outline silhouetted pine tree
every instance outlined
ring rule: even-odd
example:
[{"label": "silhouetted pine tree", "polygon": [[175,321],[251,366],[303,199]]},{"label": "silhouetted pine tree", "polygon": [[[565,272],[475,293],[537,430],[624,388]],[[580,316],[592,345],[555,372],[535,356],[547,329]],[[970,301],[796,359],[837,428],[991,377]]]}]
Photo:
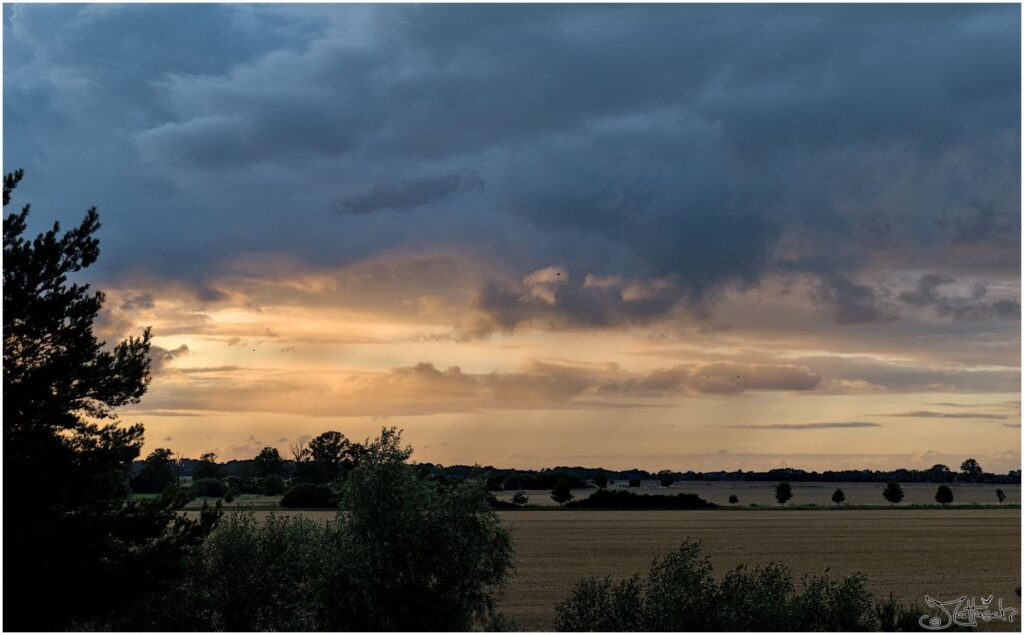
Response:
[{"label": "silhouetted pine tree", "polygon": [[[109,348],[95,337],[92,326],[105,298],[87,285],[69,282],[69,276],[93,264],[100,252],[95,233],[100,225],[95,208],[89,210],[79,226],[62,233],[59,224],[31,239],[25,237],[28,206],[3,218],[4,528],[4,626],[6,630],[63,630],[85,624],[112,625],[111,616],[139,603],[154,587],[174,577],[182,548],[201,540],[216,522],[217,512],[205,512],[197,522],[177,518],[170,497],[147,503],[127,503],[127,474],[143,443],[142,425],[119,426],[113,409],[140,401],[150,379],[150,331]],[[5,207],[23,174],[20,170],[4,177],[3,200]]]}]

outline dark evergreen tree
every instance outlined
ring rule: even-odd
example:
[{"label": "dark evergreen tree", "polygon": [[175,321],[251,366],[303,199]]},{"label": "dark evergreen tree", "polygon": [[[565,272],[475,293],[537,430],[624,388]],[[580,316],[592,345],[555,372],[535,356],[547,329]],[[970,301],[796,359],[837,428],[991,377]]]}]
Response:
[{"label": "dark evergreen tree", "polygon": [[[80,225],[62,233],[59,224],[33,238],[25,238],[28,205],[3,220],[4,505],[7,512],[3,528],[5,560],[4,623],[5,630],[65,630],[82,624],[113,625],[114,615],[128,616],[157,585],[175,579],[182,549],[199,541],[216,522],[217,513],[204,513],[199,520],[185,520],[173,511],[174,496],[141,503],[127,502],[127,474],[143,443],[142,425],[119,426],[114,409],[140,401],[150,379],[150,331],[109,347],[93,333],[93,323],[103,303],[103,294],[70,279],[97,259],[99,219],[95,208],[89,210]],[[5,175],[3,190],[4,207],[22,176],[21,170]]]}]

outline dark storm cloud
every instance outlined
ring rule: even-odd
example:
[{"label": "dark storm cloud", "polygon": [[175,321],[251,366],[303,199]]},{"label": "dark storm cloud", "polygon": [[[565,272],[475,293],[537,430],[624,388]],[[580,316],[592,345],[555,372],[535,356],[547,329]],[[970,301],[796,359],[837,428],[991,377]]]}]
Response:
[{"label": "dark storm cloud", "polygon": [[1003,298],[991,299],[987,297],[989,292],[988,287],[983,283],[975,283],[967,296],[944,295],[938,288],[957,282],[954,278],[938,274],[927,274],[919,278],[914,289],[901,293],[899,299],[908,304],[918,307],[927,307],[933,309],[937,315],[958,320],[997,320],[1020,321],[1020,302],[1014,298]]},{"label": "dark storm cloud", "polygon": [[398,182],[391,184],[379,184],[367,193],[353,197],[342,202],[338,209],[338,214],[365,214],[380,210],[398,210],[417,207],[437,202],[447,196],[462,191],[482,190],[485,182],[474,174],[448,174],[445,175]]},{"label": "dark storm cloud", "polygon": [[[863,279],[884,250],[887,265],[911,269],[926,254],[940,254],[950,273],[969,266],[989,277],[1017,280],[1019,218],[1019,7],[1013,6],[468,5],[100,6],[5,5],[5,170],[23,164],[29,171],[19,196],[36,202],[36,215],[68,214],[97,203],[106,222],[102,268],[111,277],[132,265],[191,279],[215,272],[249,252],[283,252],[318,265],[344,265],[388,250],[456,249],[486,260],[505,273],[476,290],[478,334],[530,324],[597,326],[642,323],[684,310],[700,315],[723,289],[753,287],[770,271],[815,276],[819,282],[813,300],[828,307],[841,325],[888,320],[899,315],[889,291]],[[1003,319],[1020,313],[1016,300],[1003,298],[935,311],[953,319]],[[572,277],[549,293],[521,281],[554,265]],[[622,282],[587,286],[587,278]]]},{"label": "dark storm cloud", "polygon": [[842,274],[828,273],[821,276],[819,284],[813,289],[812,297],[815,302],[829,306],[832,310],[835,321],[839,324],[854,324],[895,319],[896,315],[894,307],[888,299],[888,290],[857,283]]}]

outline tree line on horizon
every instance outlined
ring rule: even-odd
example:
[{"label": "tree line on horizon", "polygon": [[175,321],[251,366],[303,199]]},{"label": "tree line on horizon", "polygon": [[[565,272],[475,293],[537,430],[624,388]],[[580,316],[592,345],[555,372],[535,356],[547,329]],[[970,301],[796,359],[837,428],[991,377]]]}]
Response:
[{"label": "tree line on horizon", "polygon": [[[443,465],[431,463],[417,463],[417,468],[445,478],[484,479],[490,491],[538,490],[551,489],[559,479],[566,478],[574,489],[584,489],[603,480],[610,482],[656,481],[666,486],[678,481],[839,482],[963,483],[1020,484],[1021,470],[1011,470],[1004,474],[986,472],[974,458],[967,458],[957,472],[942,463],[923,470],[901,468],[892,470],[832,470],[820,472],[791,468],[776,468],[764,471],[721,471],[703,472],[663,470],[656,472],[638,469],[616,470],[601,468],[559,466],[537,469],[500,468],[476,465]],[[333,448],[335,444],[348,449],[343,459],[320,460],[303,451],[304,444],[293,444],[290,451],[294,458],[284,458],[276,447],[264,447],[254,458],[219,461],[216,455],[207,452],[198,459],[177,457],[168,449],[157,449],[171,460],[178,476],[202,477],[212,463],[217,473],[225,477],[250,478],[264,476],[266,464],[273,465],[276,474],[294,476],[297,469],[299,481],[325,482],[329,479],[322,468],[336,462],[357,460],[360,444],[349,441],[341,432],[332,431],[321,434],[309,443],[326,437],[324,445]],[[144,461],[135,461],[133,471],[142,469]],[[310,474],[305,470],[316,470],[320,474]]]}]

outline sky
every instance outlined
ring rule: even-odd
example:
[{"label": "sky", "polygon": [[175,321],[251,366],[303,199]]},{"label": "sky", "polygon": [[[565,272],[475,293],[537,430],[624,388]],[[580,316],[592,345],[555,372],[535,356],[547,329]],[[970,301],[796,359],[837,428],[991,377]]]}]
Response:
[{"label": "sky", "polygon": [[108,295],[96,329],[109,343],[153,327],[153,381],[141,403],[121,411],[122,420],[146,424],[146,450],[167,446],[188,457],[212,450],[223,459],[251,458],[262,446],[286,448],[328,429],[362,440],[386,426],[400,427],[419,461],[522,467],[573,465],[678,470],[958,466],[969,455],[996,473],[1020,468],[1020,6],[1014,5],[3,5],[3,169],[26,169],[13,204],[32,203],[31,229],[77,222],[92,204],[99,208],[101,257],[84,277]]}]

